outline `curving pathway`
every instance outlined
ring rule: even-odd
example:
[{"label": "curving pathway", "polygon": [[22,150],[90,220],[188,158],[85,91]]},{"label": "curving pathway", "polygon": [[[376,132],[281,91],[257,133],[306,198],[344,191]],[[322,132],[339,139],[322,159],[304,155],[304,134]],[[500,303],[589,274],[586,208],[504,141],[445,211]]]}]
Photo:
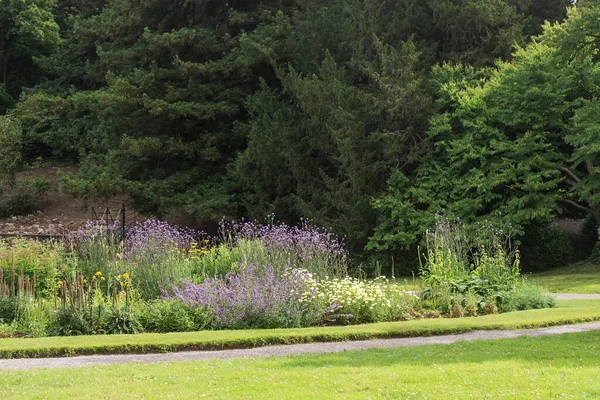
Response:
[{"label": "curving pathway", "polygon": [[536,329],[485,331],[472,331],[464,334],[423,337],[342,342],[271,346],[249,349],[214,351],[196,351],[160,354],[83,356],[67,358],[18,359],[0,360],[0,370],[27,370],[37,368],[65,368],[136,363],[155,363],[238,358],[258,358],[263,357],[329,353],[376,348],[410,347],[415,346],[438,344],[449,344],[459,342],[468,342],[478,340],[503,339],[524,336],[534,337],[593,331],[600,331],[600,322],[587,323]]},{"label": "curving pathway", "polygon": [[558,300],[565,300],[584,299],[600,299],[600,294],[554,294],[554,297]]}]

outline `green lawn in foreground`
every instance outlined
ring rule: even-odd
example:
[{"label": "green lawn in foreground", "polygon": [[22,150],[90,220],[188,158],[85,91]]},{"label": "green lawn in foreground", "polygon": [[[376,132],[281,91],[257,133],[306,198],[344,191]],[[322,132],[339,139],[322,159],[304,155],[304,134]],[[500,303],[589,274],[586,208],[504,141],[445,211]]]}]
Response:
[{"label": "green lawn in foreground", "polygon": [[0,339],[0,358],[23,357],[35,357],[84,354],[115,353],[134,353],[203,349],[255,347],[270,344],[315,342],[316,341],[333,341],[390,337],[409,337],[464,332],[476,329],[508,329],[547,326],[596,320],[600,320],[600,300],[572,300],[558,302],[559,307],[552,309],[532,310],[479,317],[451,319],[446,318],[336,327],[324,327],[296,329],[217,331],[190,332],[186,333],[60,337],[29,339]]},{"label": "green lawn in foreground", "polygon": [[143,364],[11,372],[6,371],[0,374],[0,397],[14,399],[141,398],[300,399],[322,399],[417,398],[421,399],[502,398],[535,399],[564,398],[598,398],[600,393],[600,331],[551,337],[524,338],[408,348],[382,349],[321,355],[294,356],[281,358],[222,360],[159,364]]},{"label": "green lawn in foreground", "polygon": [[568,293],[591,294],[600,294],[600,265],[587,262],[581,262],[569,266],[558,268],[548,271],[533,274],[529,277],[530,281],[544,288],[553,293]]}]

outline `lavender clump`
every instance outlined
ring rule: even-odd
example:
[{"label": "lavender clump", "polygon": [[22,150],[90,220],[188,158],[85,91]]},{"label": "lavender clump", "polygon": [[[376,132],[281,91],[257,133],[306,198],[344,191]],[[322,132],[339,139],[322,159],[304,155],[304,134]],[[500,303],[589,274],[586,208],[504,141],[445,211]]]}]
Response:
[{"label": "lavender clump", "polygon": [[320,277],[333,276],[342,277],[347,275],[348,256],[343,243],[336,235],[324,229],[320,229],[312,226],[310,220],[302,219],[300,226],[290,226],[284,223],[275,224],[272,218],[270,222],[266,224],[248,221],[226,223],[221,221],[221,232],[222,240],[233,247],[245,241],[258,241],[264,246],[267,259],[265,261],[280,271],[286,267],[308,270]]},{"label": "lavender clump", "polygon": [[135,225],[127,231],[124,245],[123,258],[127,260],[134,260],[143,257],[155,257],[159,258],[163,256],[166,249],[187,249],[191,243],[198,240],[205,234],[193,230],[180,228],[158,220],[147,220]]},{"label": "lavender clump", "polygon": [[194,266],[188,262],[188,250],[192,244],[204,238],[205,234],[189,229],[183,229],[158,220],[147,220],[129,229],[125,237],[122,258],[123,269],[127,269],[131,273],[133,285],[144,299],[151,299],[159,297],[162,289],[167,288],[172,284],[179,284],[183,281],[192,279]]},{"label": "lavender clump", "polygon": [[265,328],[280,328],[310,326],[316,324],[338,308],[319,303],[316,296],[317,282],[308,271],[289,269],[278,275],[272,266],[258,266],[251,264],[243,272],[229,273],[223,277],[207,278],[200,285],[184,282],[180,287],[172,286],[172,295],[166,298],[179,300],[189,306],[199,307],[214,314],[214,329]]}]

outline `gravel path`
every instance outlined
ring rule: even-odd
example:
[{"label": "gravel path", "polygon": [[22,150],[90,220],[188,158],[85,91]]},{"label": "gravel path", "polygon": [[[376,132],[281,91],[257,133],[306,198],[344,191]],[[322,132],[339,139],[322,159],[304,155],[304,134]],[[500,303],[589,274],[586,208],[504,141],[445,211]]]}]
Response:
[{"label": "gravel path", "polygon": [[559,300],[564,300],[583,299],[600,299],[600,294],[555,294],[554,297]]},{"label": "gravel path", "polygon": [[467,342],[478,340],[513,338],[523,336],[538,336],[559,335],[565,333],[583,332],[600,330],[600,322],[536,329],[520,330],[475,331],[462,334],[409,338],[343,342],[269,346],[265,347],[250,349],[215,351],[201,351],[170,353],[162,354],[85,356],[65,358],[20,359],[0,360],[0,370],[27,370],[37,368],[54,368],[94,366],[116,364],[141,363],[155,363],[200,360],[242,358],[253,358],[307,354],[335,353],[350,350],[360,350],[374,348],[408,347],[435,344],[448,344],[462,341]]}]

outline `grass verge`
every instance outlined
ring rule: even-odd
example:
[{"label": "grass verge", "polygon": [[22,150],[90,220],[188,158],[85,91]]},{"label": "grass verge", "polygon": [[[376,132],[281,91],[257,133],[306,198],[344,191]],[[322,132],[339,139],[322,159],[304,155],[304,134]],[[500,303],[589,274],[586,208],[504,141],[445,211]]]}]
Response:
[{"label": "grass verge", "polygon": [[529,280],[552,293],[567,293],[590,294],[596,294],[600,293],[600,265],[587,262],[581,262],[567,266],[529,275]]},{"label": "grass verge", "polygon": [[53,337],[30,339],[0,339],[0,358],[31,358],[99,354],[149,353],[194,350],[208,350],[256,347],[268,345],[333,341],[361,340],[379,338],[427,336],[460,333],[478,329],[489,330],[531,328],[600,320],[600,300],[570,300],[558,302],[559,307],[552,309],[532,310],[479,317],[452,319],[435,319],[359,325],[339,327],[324,327],[293,329],[223,331],[211,331],[180,333],[63,337]]},{"label": "grass verge", "polygon": [[600,332],[587,332],[548,337],[522,338],[406,348],[377,349],[317,355],[308,355],[259,359],[240,359],[129,365],[120,365],[23,371],[4,371],[0,376],[0,397],[15,399],[40,399],[157,398],[266,399],[303,399],[312,398],[325,399],[409,398],[430,399],[509,398],[513,399],[550,398],[597,398],[600,394],[600,369],[597,361],[600,356]]}]

